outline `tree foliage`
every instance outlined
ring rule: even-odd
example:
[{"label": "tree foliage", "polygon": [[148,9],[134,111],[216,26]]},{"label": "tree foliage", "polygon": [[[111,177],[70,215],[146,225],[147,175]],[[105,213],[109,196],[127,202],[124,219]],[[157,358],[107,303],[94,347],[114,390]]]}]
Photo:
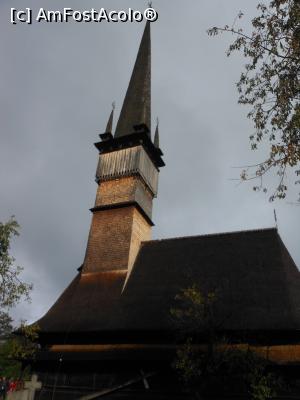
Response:
[{"label": "tree foliage", "polygon": [[23,322],[17,331],[17,334],[11,334],[0,346],[0,372],[1,376],[5,376],[17,379],[24,379],[28,378],[29,368],[23,369],[23,362],[34,359],[38,348],[38,343],[37,343],[39,328],[37,324],[27,325]]},{"label": "tree foliage", "polygon": [[177,294],[175,298],[180,305],[180,307],[171,309],[171,314],[184,331],[188,331],[190,334],[201,331],[203,333],[211,333],[217,329],[217,323],[215,313],[215,307],[217,299],[217,294],[215,291],[211,291],[205,294],[200,290],[196,284],[195,284],[190,287],[181,290],[179,294]]},{"label": "tree foliage", "polygon": [[23,322],[17,331],[17,335],[13,335],[10,340],[11,342],[11,348],[10,355],[11,359],[23,361],[34,359],[36,352],[38,348],[38,344],[37,342],[39,335],[39,328],[38,324],[27,325]]},{"label": "tree foliage", "polygon": [[35,325],[31,326],[27,326],[22,322],[18,336],[12,334],[13,328],[12,323],[12,319],[9,314],[10,309],[20,302],[21,299],[30,300],[29,295],[32,285],[22,281],[20,276],[23,269],[22,267],[15,265],[15,259],[10,253],[11,242],[14,237],[19,235],[19,226],[14,217],[11,217],[8,222],[4,223],[0,222],[0,371],[1,375],[15,378],[19,378],[22,371],[22,360],[28,358],[32,358],[36,350],[37,327]]},{"label": "tree foliage", "polygon": [[15,379],[19,379],[22,373],[22,365],[21,361],[14,360],[11,356],[12,352],[12,348],[13,344],[11,340],[9,339],[8,339],[0,345],[0,372],[1,376],[4,376]]},{"label": "tree foliage", "polygon": [[268,372],[266,362],[252,351],[245,348],[231,347],[224,345],[219,347],[215,346],[213,352],[209,353],[205,351],[197,349],[190,338],[177,352],[177,357],[174,363],[175,368],[179,374],[186,386],[201,395],[223,395],[227,396],[238,395],[246,395],[255,400],[265,400],[270,398],[276,394],[275,388],[278,386],[278,379],[272,374]]},{"label": "tree foliage", "polygon": [[[279,379],[269,372],[267,362],[256,354],[245,345],[231,345],[224,338],[220,339],[217,331],[220,327],[216,317],[216,311],[220,298],[216,292],[212,291],[205,294],[195,285],[193,286],[182,290],[176,297],[179,306],[171,310],[171,314],[175,319],[178,327],[183,330],[187,338],[183,345],[178,346],[177,355],[173,365],[179,376],[186,385],[188,389],[200,395],[246,395],[255,400],[265,400],[275,395],[275,389]],[[199,343],[199,332],[204,333],[205,343]]]},{"label": "tree foliage", "polygon": [[11,333],[13,329],[12,322],[13,322],[11,317],[10,316],[7,312],[0,311],[0,340],[5,340]]},{"label": "tree foliage", "polygon": [[10,253],[10,247],[12,238],[19,235],[19,226],[14,217],[11,217],[9,221],[5,223],[0,222],[0,337],[7,335],[11,329],[11,325],[12,321],[9,315],[9,310],[19,302],[23,298],[29,301],[29,295],[32,285],[24,282],[21,280],[20,275],[23,269],[22,267],[15,265],[15,259]]},{"label": "tree foliage", "polygon": [[242,171],[241,176],[243,180],[260,178],[260,185],[254,186],[255,190],[263,189],[266,193],[267,189],[263,186],[262,178],[268,171],[275,170],[279,176],[279,181],[269,200],[285,198],[287,190],[286,178],[288,169],[292,169],[296,174],[295,183],[300,183],[298,176],[300,176],[300,4],[299,0],[273,0],[266,4],[261,3],[257,5],[258,15],[252,21],[253,33],[245,33],[243,29],[236,26],[236,22],[244,15],[241,11],[232,26],[214,27],[208,30],[208,34],[213,36],[223,32],[230,32],[237,37],[226,52],[229,57],[235,50],[240,52],[246,57],[247,62],[237,85],[239,96],[238,103],[250,106],[248,117],[253,121],[255,130],[250,137],[252,149],[256,149],[259,143],[268,139],[270,144],[269,156],[261,163],[247,167]]}]

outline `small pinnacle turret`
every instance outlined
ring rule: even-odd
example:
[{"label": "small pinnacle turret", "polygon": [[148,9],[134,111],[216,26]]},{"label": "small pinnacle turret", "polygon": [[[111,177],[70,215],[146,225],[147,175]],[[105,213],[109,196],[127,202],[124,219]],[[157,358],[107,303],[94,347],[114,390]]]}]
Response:
[{"label": "small pinnacle turret", "polygon": [[154,138],[154,146],[157,148],[159,148],[159,121],[157,117],[157,121],[156,128]]},{"label": "small pinnacle turret", "polygon": [[105,133],[112,133],[113,123],[113,118],[115,106],[115,102],[113,102],[112,105],[112,109],[106,126]]}]

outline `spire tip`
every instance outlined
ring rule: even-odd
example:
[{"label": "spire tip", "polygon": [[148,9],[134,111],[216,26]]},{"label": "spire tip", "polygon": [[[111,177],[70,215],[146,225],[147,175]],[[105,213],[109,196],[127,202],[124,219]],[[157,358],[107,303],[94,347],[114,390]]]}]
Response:
[{"label": "spire tip", "polygon": [[145,125],[151,133],[151,44],[150,25],[147,23],[144,30],[134,66],[126,93],[117,124],[115,132],[115,137],[125,136],[133,133],[135,125]]}]

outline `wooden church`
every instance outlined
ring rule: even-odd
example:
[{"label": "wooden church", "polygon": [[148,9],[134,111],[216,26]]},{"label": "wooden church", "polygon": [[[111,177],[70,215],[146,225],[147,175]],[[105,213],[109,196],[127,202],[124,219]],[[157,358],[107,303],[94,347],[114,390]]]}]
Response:
[{"label": "wooden church", "polygon": [[300,365],[300,274],[275,228],[267,229],[155,240],[151,240],[153,198],[157,196],[159,171],[164,165],[163,154],[159,146],[159,134],[157,126],[153,140],[151,134],[151,55],[150,22],[145,27],[132,74],[116,128],[113,134],[113,110],[110,116],[105,132],[100,135],[101,141],[95,144],[99,152],[99,162],[96,174],[97,192],[84,261],[73,280],[46,314],[38,321],[41,347],[33,364],[33,368],[42,383],[42,389],[35,397],[41,400],[80,399],[189,399],[191,395],[184,392],[175,378],[170,366],[176,347],[176,327],[170,313],[180,290],[196,283],[204,290],[219,289],[223,295],[218,314],[226,317],[220,329],[231,338],[256,347],[268,359],[282,365]]}]

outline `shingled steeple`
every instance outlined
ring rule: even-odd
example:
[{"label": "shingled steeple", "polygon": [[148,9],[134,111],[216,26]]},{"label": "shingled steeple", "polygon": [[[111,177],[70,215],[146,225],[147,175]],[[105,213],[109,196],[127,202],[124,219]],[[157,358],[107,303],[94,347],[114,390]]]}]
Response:
[{"label": "shingled steeple", "polygon": [[162,157],[163,153],[158,146],[157,137],[155,146],[151,139],[151,90],[150,23],[147,21],[130,81],[117,125],[115,136],[111,134],[113,113],[112,112],[105,133],[100,134],[101,141],[95,144],[100,156],[96,174],[96,180],[98,186],[95,204],[91,210],[93,215],[84,263],[82,271],[83,274],[117,271],[125,271],[128,278],[142,241],[148,241],[151,237],[153,199],[157,196],[159,168],[165,166]]},{"label": "shingled steeple", "polygon": [[148,134],[150,138],[151,126],[151,48],[150,25],[149,20],[146,24],[131,77],[118,121],[115,133],[115,138],[128,135],[134,132],[134,127],[142,124],[146,125],[149,131]]}]

